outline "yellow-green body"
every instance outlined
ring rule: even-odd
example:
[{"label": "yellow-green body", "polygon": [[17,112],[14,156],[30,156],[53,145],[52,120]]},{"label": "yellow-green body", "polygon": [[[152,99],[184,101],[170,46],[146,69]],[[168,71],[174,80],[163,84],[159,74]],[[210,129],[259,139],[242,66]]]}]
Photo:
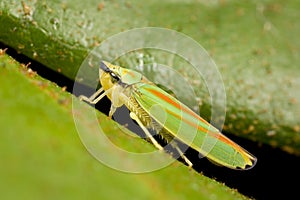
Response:
[{"label": "yellow-green body", "polygon": [[219,165],[225,166],[234,169],[248,169],[254,166],[256,162],[256,158],[241,147],[226,137],[218,130],[178,100],[148,80],[141,74],[135,71],[123,68],[106,62],[102,62],[99,70],[100,82],[105,93],[112,102],[110,114],[111,117],[116,108],[125,105],[132,113],[137,121],[141,122],[143,126],[154,129],[166,142],[176,146],[179,142],[185,144]]}]

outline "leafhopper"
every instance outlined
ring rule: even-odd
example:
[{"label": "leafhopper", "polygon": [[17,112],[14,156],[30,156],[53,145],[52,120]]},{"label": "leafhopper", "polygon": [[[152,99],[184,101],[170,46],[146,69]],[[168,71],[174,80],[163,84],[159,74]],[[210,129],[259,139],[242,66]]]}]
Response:
[{"label": "leafhopper", "polygon": [[[181,102],[150,81],[140,73],[133,70],[120,67],[104,61],[102,61],[99,70],[99,78],[102,87],[90,97],[80,96],[80,99],[88,102],[92,104],[96,104],[106,95],[112,102],[109,114],[111,118],[117,108],[124,105],[129,109],[131,118],[137,122],[153,145],[162,151],[163,148],[150,133],[148,129],[154,129],[167,143],[171,143],[190,168],[192,163],[184,154],[178,144],[185,144],[205,156],[210,160],[218,165],[225,166],[232,169],[241,169],[243,170],[252,168],[255,164],[257,159],[251,154],[234,142],[225,136],[217,129],[210,124]],[[191,142],[191,133],[194,133]]]}]

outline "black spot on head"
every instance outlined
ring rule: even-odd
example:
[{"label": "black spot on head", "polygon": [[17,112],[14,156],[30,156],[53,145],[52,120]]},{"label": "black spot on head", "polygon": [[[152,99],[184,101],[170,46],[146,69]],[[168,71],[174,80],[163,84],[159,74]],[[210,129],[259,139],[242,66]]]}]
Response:
[{"label": "black spot on head", "polygon": [[110,72],[110,75],[114,81],[113,82],[121,80],[120,79],[114,72]]},{"label": "black spot on head", "polygon": [[111,71],[103,61],[101,61],[100,66],[101,69],[106,72],[111,72]]}]

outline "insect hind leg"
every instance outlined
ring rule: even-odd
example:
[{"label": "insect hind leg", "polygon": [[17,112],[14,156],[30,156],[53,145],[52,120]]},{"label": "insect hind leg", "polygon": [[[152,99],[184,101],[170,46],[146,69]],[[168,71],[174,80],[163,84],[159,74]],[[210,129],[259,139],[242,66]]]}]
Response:
[{"label": "insect hind leg", "polygon": [[142,123],[135,113],[131,112],[130,113],[130,117],[137,122],[139,126],[140,126],[148,138],[150,138],[150,139],[154,146],[160,150],[163,150],[163,147],[158,143],[147,129]]},{"label": "insect hind leg", "polygon": [[188,164],[189,169],[191,169],[193,165],[191,161],[187,158],[181,150],[177,145],[177,144],[174,145],[173,143],[173,147],[177,150],[181,157],[186,163],[187,164]]}]

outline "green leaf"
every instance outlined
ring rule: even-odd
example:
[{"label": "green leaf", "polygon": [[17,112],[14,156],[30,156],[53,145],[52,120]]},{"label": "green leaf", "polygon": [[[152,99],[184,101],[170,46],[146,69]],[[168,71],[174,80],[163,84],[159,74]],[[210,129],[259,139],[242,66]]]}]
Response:
[{"label": "green leaf", "polygon": [[[298,65],[300,58],[297,53],[300,47],[298,38],[299,28],[299,11],[300,6],[298,0],[291,0],[283,2],[277,0],[256,2],[223,1],[219,3],[215,1],[209,3],[204,1],[176,1],[172,0],[164,1],[104,1],[100,2],[95,0],[87,1],[27,1],[5,0],[0,2],[0,41],[14,48],[19,52],[72,79],[74,79],[79,66],[89,51],[109,36],[134,27],[155,26],[166,27],[180,31],[195,39],[207,49],[219,67],[225,86],[227,97],[227,112],[224,131],[262,143],[278,147],[292,154],[300,154],[300,129],[299,124],[300,108],[299,79],[300,71]],[[210,115],[210,100],[207,94],[202,95],[201,115],[208,120]]]},{"label": "green leaf", "polygon": [[[0,172],[0,193],[2,199],[47,199],[130,199],[248,199],[235,191],[190,169],[176,161],[170,166],[155,172],[143,174],[127,174],[110,168],[100,163],[89,154],[80,141],[74,122],[72,110],[72,95],[68,93],[53,83],[43,79],[24,65],[21,65],[6,55],[1,50],[0,61],[0,81],[1,85],[0,96],[1,113],[0,118],[1,133],[0,138],[0,155],[1,159]],[[133,149],[137,151],[153,150],[154,146],[140,139],[133,139],[118,129],[116,123],[97,111],[97,115],[111,140],[129,149]],[[84,112],[79,113],[82,119],[88,119],[88,113],[95,109],[76,99],[73,99]],[[83,123],[86,134],[95,134],[93,127]],[[167,158],[168,154],[161,154],[161,158]],[[103,154],[111,154],[106,149]],[[126,163],[125,159],[117,161]],[[113,157],[110,159],[118,159]]]}]

